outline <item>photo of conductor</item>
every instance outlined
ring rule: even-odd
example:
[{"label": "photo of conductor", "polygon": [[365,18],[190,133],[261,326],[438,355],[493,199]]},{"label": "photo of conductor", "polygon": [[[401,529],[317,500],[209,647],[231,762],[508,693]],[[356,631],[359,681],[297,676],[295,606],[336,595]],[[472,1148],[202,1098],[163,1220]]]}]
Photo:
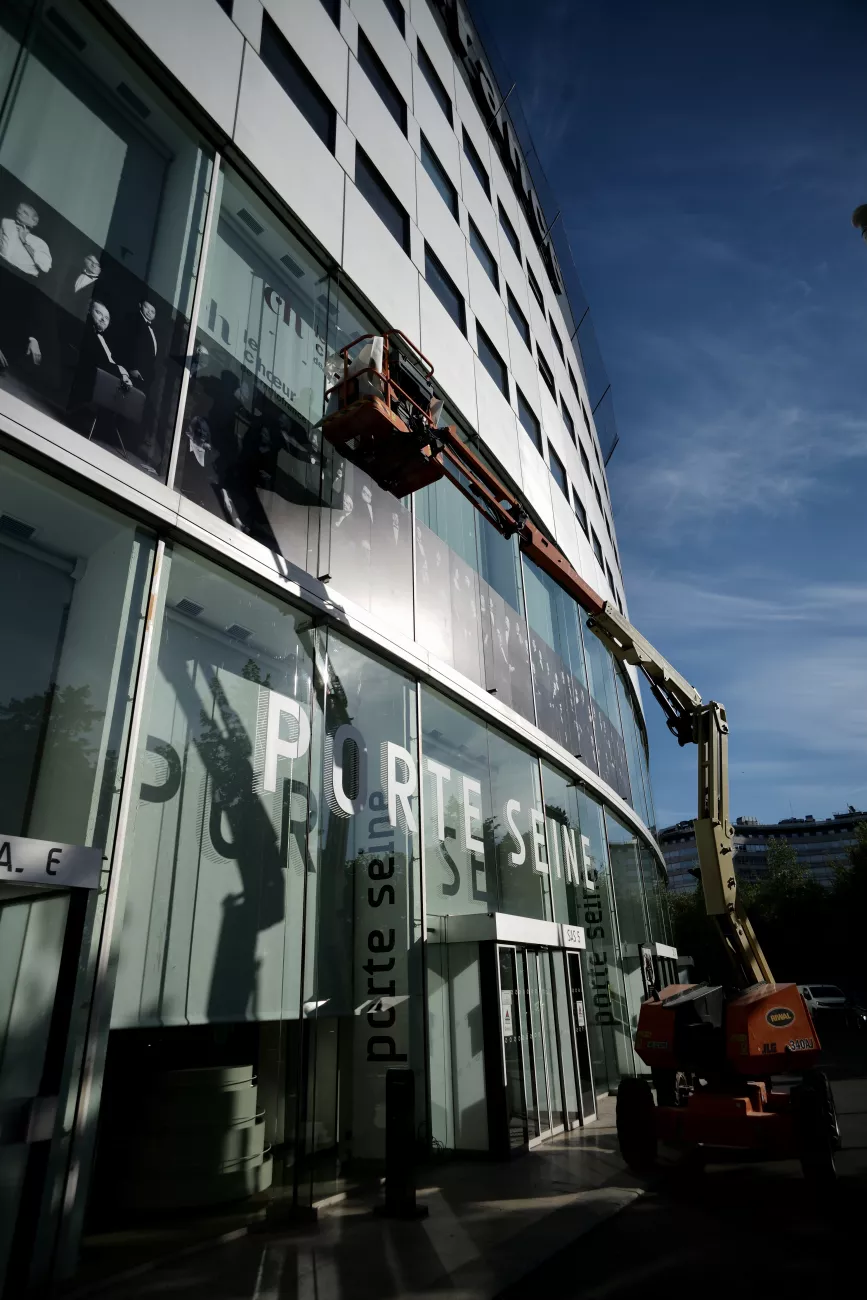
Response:
[{"label": "photo of conductor", "polygon": [[40,338],[44,333],[46,318],[44,297],[37,286],[38,279],[51,271],[52,258],[48,243],[35,233],[39,223],[39,213],[30,202],[19,202],[14,215],[0,218],[0,350],[0,369],[5,370],[9,365],[25,360],[29,368],[40,366],[43,358]]}]

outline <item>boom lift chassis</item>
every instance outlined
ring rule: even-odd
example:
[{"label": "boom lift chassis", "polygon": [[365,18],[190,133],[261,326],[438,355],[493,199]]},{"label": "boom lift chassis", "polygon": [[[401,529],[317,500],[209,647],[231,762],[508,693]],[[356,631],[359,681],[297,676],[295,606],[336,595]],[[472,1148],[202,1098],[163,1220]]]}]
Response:
[{"label": "boom lift chassis", "polygon": [[617,1093],[617,1125],[622,1154],[631,1167],[643,1172],[655,1163],[659,1139],[693,1148],[725,1148],[772,1157],[799,1157],[806,1177],[824,1184],[834,1179],[839,1135],[833,1098],[826,1076],[817,1067],[821,1048],[811,1017],[795,983],[775,983],[762,949],[738,897],[728,799],[728,725],[723,705],[703,698],[632,625],[580,577],[560,550],[532,523],[518,501],[451,426],[436,427],[441,407],[432,384],[433,366],[401,332],[355,339],[337,355],[322,424],[324,438],[380,485],[401,498],[446,477],[506,539],[517,535],[520,550],[567,591],[589,615],[588,626],[620,663],[639,668],[679,744],[698,746],[698,816],[694,823],[705,907],[718,927],[732,966],[732,985],[672,985],[652,993],[641,1005],[634,1047],[638,1058],[650,1068],[656,1099],[646,1077],[624,1077]]}]

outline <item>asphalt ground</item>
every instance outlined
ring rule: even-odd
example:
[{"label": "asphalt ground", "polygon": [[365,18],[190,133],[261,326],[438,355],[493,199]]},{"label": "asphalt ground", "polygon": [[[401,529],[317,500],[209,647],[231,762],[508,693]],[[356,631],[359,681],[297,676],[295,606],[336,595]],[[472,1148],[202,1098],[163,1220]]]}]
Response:
[{"label": "asphalt ground", "polygon": [[837,1157],[838,1180],[831,1193],[818,1194],[805,1182],[797,1161],[707,1163],[703,1168],[671,1153],[645,1194],[586,1236],[581,1237],[500,1293],[499,1300],[538,1297],[619,1300],[663,1296],[670,1300],[794,1300],[801,1297],[850,1297],[867,1291],[867,1037],[861,1034],[856,1041],[843,1042],[826,1063],[835,1094],[843,1146]]}]

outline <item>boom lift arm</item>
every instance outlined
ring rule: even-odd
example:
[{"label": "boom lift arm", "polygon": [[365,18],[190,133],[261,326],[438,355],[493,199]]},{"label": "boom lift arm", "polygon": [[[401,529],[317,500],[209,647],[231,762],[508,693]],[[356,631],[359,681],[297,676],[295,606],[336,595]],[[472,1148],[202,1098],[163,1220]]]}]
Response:
[{"label": "boom lift arm", "polygon": [[590,616],[587,624],[620,663],[638,666],[666,717],[667,725],[682,746],[694,742],[698,748],[698,815],[694,824],[706,911],[715,918],[735,968],[738,988],[774,980],[758,940],[738,898],[733,862],[733,830],[728,816],[728,727],[724,707],[714,701],[704,704],[699,694],[610,602],[605,602],[577,573],[559,549],[528,518],[522,505],[458,435],[455,426],[435,427],[441,404],[434,396],[431,364],[399,330],[380,336],[363,336],[341,350],[322,423],[324,437],[382,486],[401,497],[445,477],[475,506],[495,529],[507,538],[517,535],[521,551],[566,590]]}]

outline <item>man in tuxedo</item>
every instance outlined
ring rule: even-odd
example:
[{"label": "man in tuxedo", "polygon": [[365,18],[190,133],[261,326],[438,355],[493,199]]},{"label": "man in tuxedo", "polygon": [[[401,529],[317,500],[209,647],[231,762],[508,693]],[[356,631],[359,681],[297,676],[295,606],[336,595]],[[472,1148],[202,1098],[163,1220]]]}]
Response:
[{"label": "man in tuxedo", "polygon": [[95,437],[101,442],[116,443],[115,429],[117,417],[100,410],[93,399],[99,370],[117,377],[122,388],[127,392],[132,386],[132,380],[126,367],[115,360],[106,335],[111,320],[109,311],[104,304],[94,299],[91,303],[81,337],[78,362],[70,390],[68,411],[72,425],[87,437]]},{"label": "man in tuxedo", "polygon": [[126,317],[115,345],[115,351],[126,367],[135,386],[148,394],[155,379],[158,347],[154,326],[157,311],[150,301],[143,299],[138,305],[137,310]]}]

